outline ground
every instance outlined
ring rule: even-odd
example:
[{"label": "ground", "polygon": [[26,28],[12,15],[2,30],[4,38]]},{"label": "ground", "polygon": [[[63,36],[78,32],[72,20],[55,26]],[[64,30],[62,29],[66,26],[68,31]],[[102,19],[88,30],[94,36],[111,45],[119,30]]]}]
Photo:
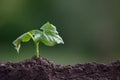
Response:
[{"label": "ground", "polygon": [[79,64],[73,65],[69,65],[65,66],[61,65],[57,65],[50,61],[45,58],[42,57],[38,58],[34,57],[30,59],[28,59],[26,60],[21,62],[15,63],[10,62],[6,63],[0,63],[0,80],[120,80],[120,62],[119,60],[114,62],[112,62],[108,64],[92,63]]}]

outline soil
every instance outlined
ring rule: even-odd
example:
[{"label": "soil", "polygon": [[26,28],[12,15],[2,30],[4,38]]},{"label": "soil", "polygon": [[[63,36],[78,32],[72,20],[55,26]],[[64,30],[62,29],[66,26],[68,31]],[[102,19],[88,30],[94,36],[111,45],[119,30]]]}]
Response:
[{"label": "soil", "polygon": [[9,63],[11,62],[5,63],[0,63],[0,80],[120,80],[120,62],[119,60],[108,64],[91,63],[82,64],[70,65],[65,66],[61,65],[57,65],[50,61],[45,58],[42,57],[38,58],[32,57],[34,58],[30,59],[21,62],[15,63]]}]

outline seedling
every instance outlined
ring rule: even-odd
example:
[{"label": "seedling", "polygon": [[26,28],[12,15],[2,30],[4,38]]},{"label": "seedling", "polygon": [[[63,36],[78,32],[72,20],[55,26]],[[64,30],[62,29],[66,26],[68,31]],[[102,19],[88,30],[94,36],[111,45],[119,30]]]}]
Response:
[{"label": "seedling", "polygon": [[59,35],[59,34],[56,29],[56,27],[48,22],[47,23],[43,25],[40,29],[41,30],[32,30],[23,34],[14,41],[13,42],[13,46],[14,44],[15,48],[19,54],[19,51],[21,46],[21,42],[27,42],[31,40],[32,39],[35,44],[36,48],[36,56],[39,57],[39,43],[42,43],[46,45],[47,46],[53,46],[57,44],[64,44],[63,40],[62,39]]}]

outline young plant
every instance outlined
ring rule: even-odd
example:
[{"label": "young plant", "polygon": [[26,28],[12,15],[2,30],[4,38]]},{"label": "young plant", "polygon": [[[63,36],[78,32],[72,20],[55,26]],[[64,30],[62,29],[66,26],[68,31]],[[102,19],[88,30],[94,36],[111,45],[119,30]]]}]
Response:
[{"label": "young plant", "polygon": [[47,23],[43,25],[40,29],[41,30],[32,30],[23,34],[14,41],[13,42],[13,46],[14,44],[15,48],[19,54],[19,50],[21,46],[21,42],[26,42],[30,41],[31,38],[35,44],[36,48],[36,56],[39,57],[39,43],[42,43],[46,45],[47,46],[53,46],[57,44],[64,44],[63,40],[62,39],[59,35],[56,29],[56,27],[48,22]]}]

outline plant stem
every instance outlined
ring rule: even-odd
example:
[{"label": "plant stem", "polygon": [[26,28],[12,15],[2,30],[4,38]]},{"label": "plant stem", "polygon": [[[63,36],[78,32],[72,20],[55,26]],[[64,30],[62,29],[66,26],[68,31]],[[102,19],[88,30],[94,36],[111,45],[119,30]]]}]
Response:
[{"label": "plant stem", "polygon": [[38,42],[34,44],[36,44],[36,56],[38,59],[39,55],[39,43]]}]

